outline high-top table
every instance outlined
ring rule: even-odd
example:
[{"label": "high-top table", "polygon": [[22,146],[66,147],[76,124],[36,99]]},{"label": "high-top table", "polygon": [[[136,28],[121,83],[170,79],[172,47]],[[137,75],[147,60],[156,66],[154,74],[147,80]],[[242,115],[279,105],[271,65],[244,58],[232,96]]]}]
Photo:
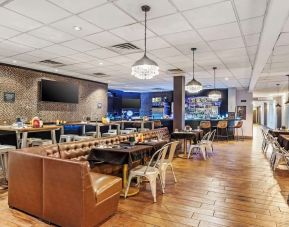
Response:
[{"label": "high-top table", "polygon": [[[27,143],[28,133],[37,132],[51,132],[51,137],[53,145],[54,144],[58,143],[56,141],[56,136],[55,132],[56,130],[60,130],[62,127],[63,126],[53,125],[47,125],[40,128],[34,128],[30,126],[20,128],[11,126],[0,126],[0,131],[2,131],[15,132],[16,136],[16,140],[17,148],[23,148],[27,147]],[[21,137],[22,134],[22,139]],[[21,147],[20,145],[21,143]]]}]

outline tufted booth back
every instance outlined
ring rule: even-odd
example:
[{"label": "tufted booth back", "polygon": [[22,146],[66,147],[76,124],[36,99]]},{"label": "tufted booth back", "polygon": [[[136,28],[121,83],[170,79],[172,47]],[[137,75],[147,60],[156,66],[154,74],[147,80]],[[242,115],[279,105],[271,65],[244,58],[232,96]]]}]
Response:
[{"label": "tufted booth back", "polygon": [[[92,149],[95,148],[101,144],[111,145],[118,144],[122,142],[128,141],[130,137],[138,135],[138,132],[133,134],[121,135],[102,138],[97,138],[75,142],[61,143],[57,145],[52,145],[36,147],[26,148],[22,149],[22,151],[27,152],[38,154],[45,156],[57,158],[66,159],[77,161],[86,161],[89,154]],[[142,132],[145,140],[150,139],[158,139],[158,135],[161,135],[162,139],[166,140],[170,140],[170,136],[169,132],[167,128],[159,128],[153,130]]]}]

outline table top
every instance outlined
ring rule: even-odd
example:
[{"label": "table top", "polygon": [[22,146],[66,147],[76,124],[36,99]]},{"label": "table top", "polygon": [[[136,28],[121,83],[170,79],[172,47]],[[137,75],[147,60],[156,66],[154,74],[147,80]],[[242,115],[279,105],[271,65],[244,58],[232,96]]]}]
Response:
[{"label": "table top", "polygon": [[14,127],[10,125],[8,126],[0,126],[0,131],[6,131],[23,132],[38,132],[47,131],[58,130],[62,128],[62,126],[54,125],[46,125],[40,128],[34,128],[30,126],[29,126],[25,128],[20,128]]},{"label": "table top", "polygon": [[93,152],[105,151],[109,152],[122,153],[133,153],[151,149],[151,146],[147,145],[134,145],[132,146],[124,144],[119,145],[121,146],[116,146],[105,148],[98,147],[91,150]]}]

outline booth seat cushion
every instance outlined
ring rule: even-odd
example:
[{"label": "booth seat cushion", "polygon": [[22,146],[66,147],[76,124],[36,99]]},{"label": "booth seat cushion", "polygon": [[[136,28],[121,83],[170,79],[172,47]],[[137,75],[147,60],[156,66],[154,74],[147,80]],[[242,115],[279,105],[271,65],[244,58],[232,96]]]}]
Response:
[{"label": "booth seat cushion", "polygon": [[120,178],[112,176],[96,173],[90,172],[91,184],[92,182],[93,189],[95,193],[95,197],[97,202],[98,203],[112,196],[122,190],[122,182]]},{"label": "booth seat cushion", "polygon": [[120,175],[120,174],[122,170],[122,166],[117,164],[100,163],[98,164],[97,164],[89,171],[96,173],[106,174],[111,175],[118,175],[116,176]]}]

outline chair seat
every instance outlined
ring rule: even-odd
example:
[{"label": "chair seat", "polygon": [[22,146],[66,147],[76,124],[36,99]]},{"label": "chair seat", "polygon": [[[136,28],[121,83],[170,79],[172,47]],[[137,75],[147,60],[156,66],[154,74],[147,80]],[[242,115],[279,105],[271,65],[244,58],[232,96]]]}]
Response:
[{"label": "chair seat", "polygon": [[131,170],[131,173],[135,175],[154,175],[159,173],[159,170],[155,167],[148,167],[148,168],[145,174],[145,171],[147,167],[147,166],[140,165],[136,167]]}]

